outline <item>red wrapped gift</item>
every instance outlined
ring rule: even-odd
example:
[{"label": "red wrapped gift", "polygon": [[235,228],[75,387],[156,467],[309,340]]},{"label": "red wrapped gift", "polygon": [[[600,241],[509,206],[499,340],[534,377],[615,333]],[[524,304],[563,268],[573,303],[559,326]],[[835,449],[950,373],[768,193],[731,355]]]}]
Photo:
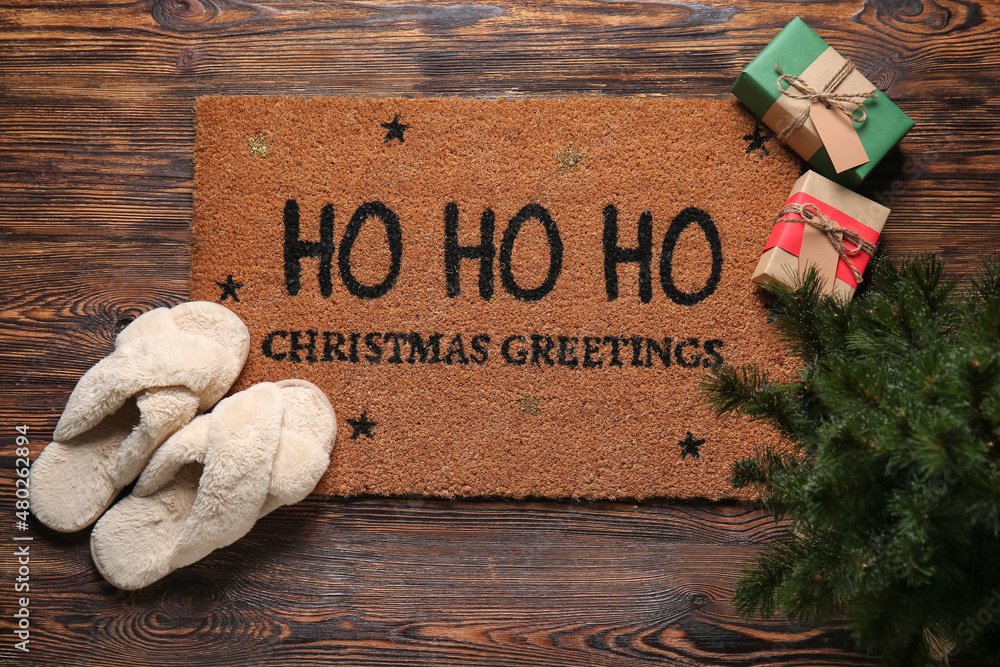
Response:
[{"label": "red wrapped gift", "polygon": [[877,242],[889,213],[889,209],[825,178],[810,170],[797,180],[785,205],[778,217],[752,279],[756,283],[763,285],[772,280],[794,288],[810,266],[815,266],[824,285],[825,292],[847,300],[853,296]]}]

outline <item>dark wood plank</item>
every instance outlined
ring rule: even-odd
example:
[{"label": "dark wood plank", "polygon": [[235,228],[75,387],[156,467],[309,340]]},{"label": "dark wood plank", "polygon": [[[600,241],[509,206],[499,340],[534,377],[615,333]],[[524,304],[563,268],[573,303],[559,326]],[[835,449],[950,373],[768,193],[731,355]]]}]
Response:
[{"label": "dark wood plank", "polygon": [[[0,660],[22,664],[161,665],[389,664],[400,665],[864,665],[842,630],[737,619],[728,602],[740,567],[774,528],[757,509],[742,503],[575,503],[539,501],[316,498],[263,519],[247,538],[141,592],[123,594],[104,584],[90,562],[87,533],[67,536],[14,528],[14,425],[28,424],[33,457],[41,450],[78,376],[109,351],[117,328],[148,309],[187,298],[187,246],[193,187],[193,99],[204,94],[551,96],[568,95],[726,97],[734,76],[791,17],[800,15],[900,104],[919,124],[861,190],[894,208],[881,245],[892,256],[937,251],[959,275],[974,270],[980,251],[1000,247],[996,155],[1000,147],[1000,40],[996,4],[957,0],[796,3],[714,0],[705,3],[498,0],[489,4],[453,2],[243,2],[236,0],[166,0],[83,2],[8,0],[0,5],[0,236],[0,505],[10,512],[0,523],[3,621]],[[14,650],[14,535],[31,536],[31,654]]]},{"label": "dark wood plank", "polygon": [[736,574],[732,563],[745,560],[773,523],[743,504],[491,502],[369,498],[331,501],[313,499],[265,518],[244,540],[142,591],[127,594],[110,588],[93,570],[86,548],[87,535],[57,536],[40,533],[32,544],[33,615],[39,635],[31,657],[53,664],[73,664],[77,655],[87,664],[260,664],[529,665],[751,664],[767,650],[782,664],[869,664],[843,651],[844,632],[736,620],[728,604]]}]

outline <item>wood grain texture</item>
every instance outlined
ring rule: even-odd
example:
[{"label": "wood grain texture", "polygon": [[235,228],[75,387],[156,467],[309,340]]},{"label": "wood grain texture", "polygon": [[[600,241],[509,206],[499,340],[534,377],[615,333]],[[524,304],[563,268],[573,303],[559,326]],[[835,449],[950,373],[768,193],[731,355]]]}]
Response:
[{"label": "wood grain texture", "polygon": [[[0,9],[0,509],[0,662],[33,665],[728,665],[868,665],[836,625],[815,629],[738,619],[728,603],[739,570],[774,527],[755,507],[739,504],[652,502],[632,504],[391,499],[311,500],[268,516],[244,540],[140,592],[124,594],[103,583],[90,561],[87,532],[71,536],[14,528],[14,425],[26,424],[37,457],[79,375],[109,351],[117,329],[148,308],[177,303],[187,296],[187,247],[192,197],[193,101],[200,94],[556,96],[563,95],[725,97],[736,74],[791,17],[800,15],[913,117],[918,125],[861,189],[894,209],[881,246],[894,257],[933,250],[960,276],[974,270],[980,252],[1000,246],[997,154],[1000,149],[1000,38],[997,3],[960,0],[621,2],[594,0],[459,2],[160,0],[85,2],[2,0]],[[17,607],[14,535],[31,536],[31,653],[15,651],[12,615]]]}]

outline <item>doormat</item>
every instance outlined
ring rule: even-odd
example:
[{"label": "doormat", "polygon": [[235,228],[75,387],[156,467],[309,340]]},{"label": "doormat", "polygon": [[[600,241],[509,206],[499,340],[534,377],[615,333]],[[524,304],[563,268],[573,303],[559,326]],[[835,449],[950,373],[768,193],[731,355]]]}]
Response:
[{"label": "doormat", "polygon": [[332,462],[316,491],[333,495],[538,496],[563,498],[732,497],[730,465],[777,434],[742,418],[716,418],[697,388],[707,369],[722,363],[762,363],[789,377],[794,368],[767,322],[762,294],[749,279],[800,164],[736,102],[711,100],[567,98],[538,100],[207,97],[197,101],[196,190],[192,238],[191,298],[221,302],[245,320],[252,336],[250,357],[235,389],[296,376],[321,385],[336,409],[339,427]]}]

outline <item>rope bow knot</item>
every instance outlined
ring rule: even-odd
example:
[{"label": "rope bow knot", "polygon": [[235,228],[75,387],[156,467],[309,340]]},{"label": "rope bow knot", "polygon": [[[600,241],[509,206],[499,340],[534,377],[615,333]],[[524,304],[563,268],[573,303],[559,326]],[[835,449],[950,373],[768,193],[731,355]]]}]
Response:
[{"label": "rope bow knot", "polygon": [[[800,77],[785,73],[779,65],[775,66],[780,75],[777,80],[777,86],[782,94],[793,99],[822,103],[828,108],[835,108],[842,112],[853,122],[864,123],[867,118],[867,111],[864,105],[865,100],[875,98],[877,94],[876,90],[859,93],[837,93],[836,90],[855,69],[851,61],[845,59],[843,66],[826,84],[821,90],[816,90]],[[799,130],[809,117],[810,111],[808,105],[792,122],[779,133],[778,138],[786,143],[793,134]],[[789,85],[786,89],[781,86],[783,81]],[[861,116],[854,116],[860,108]],[[854,105],[853,110],[849,105]]]},{"label": "rope bow knot", "polygon": [[[826,235],[842,260],[849,266],[855,279],[858,283],[862,282],[862,275],[848,258],[862,252],[871,257],[877,248],[875,244],[861,237],[859,233],[853,230],[842,227],[821,212],[815,204],[806,203],[804,204],[788,204],[780,211],[776,222],[808,224],[822,232]],[[849,249],[844,242],[845,239],[854,245],[854,249]],[[794,214],[799,217],[786,217]]]}]

